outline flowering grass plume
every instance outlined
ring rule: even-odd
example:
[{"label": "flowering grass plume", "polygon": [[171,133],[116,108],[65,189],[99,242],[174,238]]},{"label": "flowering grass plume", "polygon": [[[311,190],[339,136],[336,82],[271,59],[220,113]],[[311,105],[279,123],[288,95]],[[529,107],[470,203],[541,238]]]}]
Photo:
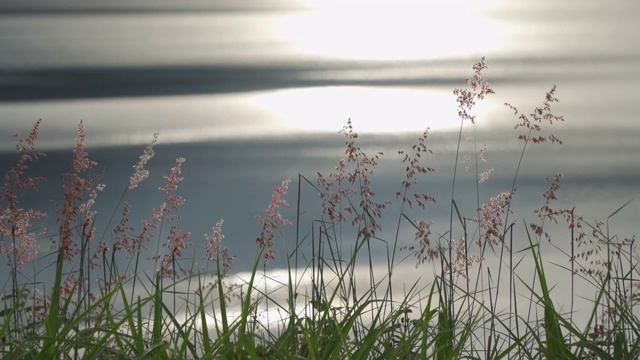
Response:
[{"label": "flowering grass plume", "polygon": [[220,219],[212,229],[212,234],[205,234],[205,236],[207,243],[205,247],[206,255],[206,259],[216,264],[217,268],[221,269],[221,273],[214,275],[225,276],[228,272],[237,256],[230,256],[229,254],[227,246],[222,246],[222,241],[225,237],[222,231],[223,219]]},{"label": "flowering grass plume", "polygon": [[467,247],[467,242],[465,238],[460,238],[449,243],[446,248],[451,248],[453,252],[453,256],[452,261],[446,263],[444,268],[446,273],[450,272],[456,275],[456,277],[461,277],[469,281],[468,270],[473,264],[478,264],[482,262],[483,258],[476,254],[469,254]]},{"label": "flowering grass plume", "polygon": [[[413,209],[413,203],[410,195],[408,198],[407,193],[413,186],[417,184],[419,174],[425,174],[436,171],[431,167],[422,165],[422,159],[428,155],[432,154],[432,150],[427,147],[426,143],[429,132],[429,128],[427,128],[419,139],[417,143],[412,146],[412,152],[411,156],[402,150],[398,151],[398,154],[404,156],[402,161],[406,166],[406,178],[401,182],[404,189],[404,193],[398,192],[396,194],[396,199],[402,198],[403,204],[406,203]],[[419,207],[424,210],[427,202],[435,202],[435,198],[424,193],[418,193],[414,192],[413,195],[414,200]]]},{"label": "flowering grass plume", "polygon": [[509,211],[508,208],[514,194],[510,192],[503,192],[496,196],[491,198],[489,202],[482,205],[481,210],[480,208],[481,217],[473,220],[479,223],[482,232],[478,239],[477,244],[480,247],[489,244],[493,246],[501,244],[504,242],[504,215]]},{"label": "flowering grass plume", "polygon": [[[425,210],[427,202],[436,202],[435,198],[423,192],[415,192],[413,188],[418,182],[418,175],[424,175],[436,171],[432,167],[421,165],[427,156],[432,154],[432,150],[429,149],[426,144],[429,132],[428,127],[419,138],[417,143],[412,146],[411,156],[403,150],[397,152],[403,157],[402,163],[406,165],[405,170],[406,176],[402,183],[403,191],[396,192],[396,199],[402,199],[398,229],[400,228],[400,222],[402,216],[406,216],[403,211],[405,203],[412,209],[414,200],[420,209]],[[424,220],[418,220],[414,222],[410,221],[415,229],[415,241],[418,245],[402,245],[399,250],[407,250],[413,253],[417,259],[416,266],[417,267],[427,261],[433,260],[438,255],[438,251],[432,248],[430,239],[432,222]]]},{"label": "flowering grass plume", "polygon": [[134,172],[131,176],[129,180],[129,185],[128,189],[133,189],[137,187],[142,181],[146,180],[149,176],[149,171],[144,168],[148,161],[152,159],[155,154],[153,148],[156,143],[158,139],[159,133],[154,133],[152,141],[146,148],[143,153],[139,158],[139,160],[134,166]]},{"label": "flowering grass plume", "polygon": [[181,157],[176,159],[175,166],[171,168],[171,172],[163,177],[166,179],[166,184],[159,189],[165,193],[166,199],[159,211],[162,215],[163,220],[167,221],[170,225],[169,235],[166,243],[162,245],[167,248],[168,252],[163,256],[160,267],[160,271],[163,277],[177,276],[176,268],[176,260],[182,256],[183,250],[192,244],[188,241],[191,233],[182,231],[173,221],[179,219],[179,207],[185,203],[185,199],[178,195],[172,194],[178,187],[178,183],[184,179],[179,176],[181,173],[181,167],[186,159]]},{"label": "flowering grass plume", "polygon": [[[551,133],[544,135],[542,133],[542,123],[547,121],[550,125],[556,122],[563,122],[565,117],[552,114],[551,104],[559,101],[555,96],[555,94],[557,87],[554,85],[549,92],[546,93],[545,98],[541,107],[536,107],[528,116],[524,114],[520,114],[518,118],[521,121],[513,128],[517,129],[522,128],[529,131],[518,135],[518,139],[527,142],[532,142],[536,144],[547,142],[562,144],[561,140]],[[512,110],[516,116],[519,112],[517,108],[509,103],[504,104]]]},{"label": "flowering grass plume", "polygon": [[432,232],[431,229],[432,222],[423,220],[418,220],[412,223],[416,229],[414,241],[417,245],[413,244],[404,246],[399,249],[403,250],[407,250],[413,253],[416,258],[416,268],[428,261],[431,261],[438,258],[440,254],[438,250],[432,247],[430,237]]},{"label": "flowering grass plume", "polygon": [[[32,209],[25,209],[21,207],[19,200],[20,193],[26,190],[37,191],[40,183],[47,180],[43,177],[26,175],[30,164],[44,158],[46,154],[36,151],[35,144],[39,133],[42,120],[38,120],[28,136],[19,139],[16,148],[18,159],[16,163],[3,177],[3,186],[0,192],[0,254],[5,256],[12,274],[34,260],[38,253],[36,245],[36,234],[31,228],[34,220],[46,217],[45,213]],[[20,137],[16,133],[13,137]]]},{"label": "flowering grass plume", "polygon": [[281,214],[278,210],[281,206],[288,206],[288,203],[282,197],[286,195],[290,180],[284,180],[274,191],[272,195],[272,201],[264,211],[266,215],[263,217],[257,214],[256,219],[261,223],[262,227],[260,235],[256,240],[256,242],[260,248],[264,249],[263,255],[265,263],[275,258],[276,251],[273,248],[273,239],[275,235],[275,231],[279,231],[282,226],[290,226],[293,224],[290,220],[283,218]]},{"label": "flowering grass plume", "polygon": [[[554,210],[550,205],[551,201],[557,200],[556,193],[560,188],[560,181],[562,177],[562,174],[556,174],[552,181],[548,178],[544,179],[546,183],[550,184],[549,188],[545,191],[542,195],[545,200],[545,204],[539,209],[534,210],[534,213],[543,223],[548,220],[556,224],[558,223],[556,216],[563,212]],[[543,236],[551,243],[551,236],[544,229],[544,224],[531,223],[529,226],[537,236]]]},{"label": "flowering grass plume", "polygon": [[480,61],[473,65],[474,74],[472,78],[466,80],[468,87],[467,89],[455,89],[453,94],[457,96],[458,110],[458,115],[463,121],[468,120],[473,124],[475,124],[475,115],[473,115],[469,112],[474,108],[477,100],[483,99],[486,95],[494,93],[489,84],[487,79],[482,75],[482,71],[487,68],[485,61],[485,57],[482,57]]},{"label": "flowering grass plume", "polygon": [[[60,224],[59,228],[60,240],[59,249],[62,249],[64,256],[68,260],[81,253],[81,249],[88,245],[95,235],[95,230],[92,226],[92,219],[95,214],[91,209],[96,197],[96,191],[102,190],[102,186],[93,187],[97,177],[94,173],[88,173],[97,163],[90,159],[84,145],[86,136],[82,120],[78,126],[78,134],[75,147],[73,152],[72,171],[63,174],[65,192],[62,206],[59,211],[60,215],[58,220]],[[78,234],[79,242],[75,242],[73,233],[77,226],[76,221],[79,221]]]},{"label": "flowering grass plume", "polygon": [[[320,196],[323,202],[323,213],[328,216],[330,223],[346,221],[343,211],[353,216],[351,226],[358,226],[358,239],[374,237],[381,228],[378,222],[382,215],[382,211],[392,203],[388,201],[379,202],[375,198],[375,193],[372,188],[371,177],[375,174],[375,170],[382,152],[378,152],[374,156],[370,157],[364,152],[356,142],[358,135],[353,129],[351,118],[340,131],[346,138],[346,159],[341,159],[335,169],[327,178],[318,172],[318,184],[321,189]],[[342,205],[343,200],[348,199],[351,193],[359,196],[358,207],[354,207],[350,200],[347,206]]]}]

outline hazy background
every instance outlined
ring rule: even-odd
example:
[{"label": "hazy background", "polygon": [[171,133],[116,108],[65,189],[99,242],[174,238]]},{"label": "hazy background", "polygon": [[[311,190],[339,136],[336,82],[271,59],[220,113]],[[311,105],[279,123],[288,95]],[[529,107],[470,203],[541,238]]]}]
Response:
[{"label": "hazy background", "polygon": [[[255,217],[270,203],[272,190],[284,179],[292,179],[286,217],[295,215],[298,173],[314,181],[316,172],[329,173],[344,153],[344,139],[337,133],[350,117],[367,153],[386,152],[374,182],[379,197],[392,199],[405,176],[396,151],[409,148],[427,126],[432,129],[428,146],[435,152],[429,163],[438,171],[422,179],[418,189],[436,197],[438,203],[418,216],[435,222],[439,235],[447,231],[455,150],[459,125],[453,88],[465,86],[472,64],[485,55],[489,68],[485,73],[496,93],[477,107],[476,146],[486,146],[486,167],[495,169],[489,181],[480,185],[480,202],[510,189],[522,144],[513,130],[517,120],[503,102],[509,102],[528,114],[554,84],[558,85],[556,112],[567,120],[552,129],[566,144],[529,148],[517,186],[513,220],[532,219],[532,211],[543,204],[544,178],[564,173],[558,207],[576,207],[588,220],[603,219],[640,192],[639,126],[640,62],[640,3],[636,1],[383,1],[19,1],[1,0],[0,5],[0,167],[3,171],[14,162],[12,133],[26,134],[39,118],[44,119],[38,147],[50,153],[34,171],[50,179],[38,194],[25,200],[25,205],[51,210],[48,199],[62,200],[60,173],[67,170],[79,120],[84,120],[90,157],[100,163],[96,169],[107,186],[97,202],[98,224],[106,224],[113,213],[119,219],[118,199],[126,187],[133,166],[155,132],[161,133],[156,157],[148,164],[152,179],[127,194],[135,226],[164,200],[158,188],[178,155],[186,157],[178,193],[187,199],[179,226],[190,233],[193,246],[185,254],[201,257],[204,235],[222,217],[229,252],[240,257],[233,271],[245,271],[256,253],[254,242],[261,228]],[[615,233],[624,238],[636,234],[640,203],[636,200],[610,222]],[[465,173],[461,163],[456,199],[470,218],[477,204],[472,174]],[[319,218],[317,194],[307,185],[302,190],[301,236],[311,231],[312,220]],[[284,267],[284,247],[290,251],[296,242],[293,228],[276,239],[279,255],[270,268]],[[386,212],[387,227],[380,237],[391,241],[398,208]],[[399,243],[410,244],[414,236],[405,227]],[[374,247],[375,256],[384,259],[386,247]],[[474,128],[466,124],[464,137],[474,137]],[[473,149],[474,141],[463,144],[463,155]],[[42,240],[41,252],[48,252],[48,240]],[[566,231],[556,245],[565,247]],[[406,268],[411,271],[414,259],[408,259]],[[113,242],[110,230],[103,237]],[[353,244],[345,237],[345,249]]]}]

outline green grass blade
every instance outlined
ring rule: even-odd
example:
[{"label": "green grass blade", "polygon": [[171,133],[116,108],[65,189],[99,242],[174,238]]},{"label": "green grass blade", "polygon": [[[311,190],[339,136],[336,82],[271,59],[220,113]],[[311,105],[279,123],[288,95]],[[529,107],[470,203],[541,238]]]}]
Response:
[{"label": "green grass blade", "polygon": [[544,325],[546,344],[545,353],[548,359],[566,358],[571,354],[564,342],[562,333],[558,319],[559,316],[555,310],[550,294],[540,254],[539,245],[534,245],[529,232],[526,222],[525,227],[530,247],[537,273],[542,293],[544,312]]},{"label": "green grass blade", "polygon": [[163,308],[162,299],[163,291],[161,287],[161,274],[156,274],[155,288],[152,296],[153,300],[152,304],[153,308],[153,313],[152,338],[152,348],[147,351],[147,353],[152,354],[154,359],[168,359],[168,357],[165,350],[168,348],[168,344],[162,339],[162,328],[164,321],[162,317]]},{"label": "green grass blade", "polygon": [[41,353],[35,359],[52,359],[56,357],[56,345],[55,345],[60,322],[59,317],[60,295],[61,282],[64,259],[64,250],[62,247],[58,250],[55,277],[52,292],[50,308],[45,320],[46,328],[44,341]]},{"label": "green grass blade", "polygon": [[[207,320],[207,316],[205,311],[204,302],[204,298],[203,294],[204,290],[198,292],[199,303],[198,312],[200,316],[202,336],[202,341],[203,351],[208,354],[211,350],[211,344],[212,340],[209,333]],[[202,284],[199,277],[199,289],[203,289]]]}]

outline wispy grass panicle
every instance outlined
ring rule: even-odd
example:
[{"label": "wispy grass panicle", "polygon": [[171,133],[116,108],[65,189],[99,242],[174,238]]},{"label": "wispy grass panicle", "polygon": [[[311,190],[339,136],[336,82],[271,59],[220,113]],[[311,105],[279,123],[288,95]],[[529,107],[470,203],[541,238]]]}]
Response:
[{"label": "wispy grass panicle", "polygon": [[[176,260],[180,258],[184,250],[191,244],[189,241],[190,233],[182,231],[173,221],[180,219],[179,208],[187,201],[182,197],[173,193],[178,188],[178,184],[184,179],[180,176],[182,164],[187,160],[180,156],[176,162],[170,173],[164,176],[166,180],[165,185],[159,188],[165,193],[165,203],[161,207],[162,219],[170,224],[169,234],[166,241],[163,245],[167,250],[162,259],[160,266],[160,272],[163,277],[176,277],[178,274],[176,267],[177,265]],[[184,274],[187,270],[181,269]]]},{"label": "wispy grass panicle", "polygon": [[[74,255],[81,255],[81,248],[92,239],[95,234],[95,229],[91,227],[93,213],[90,208],[95,200],[96,191],[103,188],[96,183],[97,175],[93,173],[82,175],[92,169],[97,163],[89,158],[84,144],[86,136],[82,120],[79,122],[76,144],[73,153],[72,167],[73,171],[62,174],[63,185],[66,190],[62,206],[60,210],[59,225],[60,242],[58,245],[62,250],[66,259],[71,259]],[[79,242],[74,242],[74,236],[73,232],[77,225],[80,225],[80,231]],[[81,220],[81,224],[75,223]]]},{"label": "wispy grass panicle", "polygon": [[40,132],[40,127],[42,123],[42,118],[36,122],[28,136],[21,138],[19,134],[12,135],[18,139],[15,149],[18,159],[16,163],[3,177],[4,188],[11,187],[17,190],[30,189],[37,190],[39,184],[47,180],[43,177],[39,176],[25,176],[26,171],[29,169],[29,164],[46,157],[46,153],[37,151],[35,144]]},{"label": "wispy grass panicle", "polygon": [[477,245],[482,248],[485,244],[494,245],[501,245],[504,241],[504,232],[506,214],[510,212],[509,206],[513,196],[515,192],[504,192],[494,197],[492,197],[488,203],[483,204],[480,210],[481,216],[480,218],[473,219],[473,221],[479,223],[482,232],[478,238]]},{"label": "wispy grass panicle", "polygon": [[414,253],[417,260],[416,263],[416,268],[423,263],[436,259],[440,256],[440,252],[436,247],[432,246],[432,241],[431,236],[432,232],[431,227],[433,222],[422,220],[418,220],[413,223],[415,230],[415,236],[414,240],[417,245],[408,245],[401,247],[401,250],[407,250]]},{"label": "wispy grass panicle", "polygon": [[172,221],[180,218],[177,209],[185,203],[185,199],[181,196],[172,194],[178,188],[178,184],[184,179],[180,176],[182,164],[187,160],[184,157],[180,157],[176,159],[175,165],[171,168],[171,172],[163,177],[166,179],[165,185],[159,188],[159,189],[165,193],[165,202],[169,208],[165,209],[165,215],[164,220],[171,222]]},{"label": "wispy grass panicle", "polygon": [[[556,85],[554,85],[549,92],[547,92],[541,107],[536,107],[528,116],[524,114],[520,114],[518,118],[520,122],[514,126],[515,129],[523,128],[527,132],[518,135],[518,139],[522,140],[526,142],[541,143],[548,142],[562,144],[562,141],[552,133],[542,134],[542,123],[547,121],[550,125],[556,122],[564,122],[564,116],[553,114],[551,107],[552,103],[560,101],[554,96],[557,89]],[[513,110],[516,116],[519,112],[517,108],[509,103],[505,103],[506,106]]]},{"label": "wispy grass panicle", "polygon": [[40,219],[46,217],[46,213],[32,209],[24,209],[18,206],[17,199],[10,194],[6,194],[3,189],[1,197],[5,200],[9,200],[6,205],[0,200],[2,207],[0,210],[0,238],[3,242],[0,246],[0,254],[5,256],[11,273],[14,274],[17,270],[21,270],[24,265],[30,263],[37,257],[38,251],[36,244],[36,237],[37,233],[32,229],[34,220]]},{"label": "wispy grass panicle", "polygon": [[[488,80],[484,77],[483,72],[487,67],[484,56],[479,61],[472,66],[474,72],[471,78],[466,79],[467,88],[457,88],[452,92],[456,97],[458,118],[460,118],[460,123],[453,167],[453,174],[451,188],[451,193],[449,211],[449,228],[447,232],[446,250],[441,244],[440,246],[442,253],[442,265],[454,263],[454,237],[454,220],[457,214],[458,220],[463,221],[456,204],[458,167],[463,132],[465,123],[471,122],[474,127],[474,134],[476,116],[475,111],[476,101],[484,99],[486,95],[495,94],[494,90],[490,86]],[[442,266],[441,271],[443,275],[448,272],[448,278],[447,282],[443,276],[441,284],[442,294],[446,302],[452,301],[454,294],[454,280],[452,271],[445,271],[445,266]],[[478,207],[480,206],[479,193],[479,185],[481,177],[488,177],[488,171],[483,174],[479,172],[477,164],[478,158],[476,157],[476,200]],[[454,319],[453,308],[450,306],[445,309],[448,311],[447,318]],[[463,229],[464,233],[461,238],[465,239],[465,244],[467,244],[467,238],[466,229]],[[466,226],[462,223],[463,228]],[[480,155],[484,156],[482,152]]]},{"label": "wispy grass panicle", "polygon": [[81,120],[78,125],[78,131],[75,148],[74,149],[74,156],[72,162],[72,167],[76,173],[80,173],[89,170],[94,167],[97,163],[94,161],[89,159],[84,143],[86,139],[86,133],[84,129],[83,121]]},{"label": "wispy grass panicle", "polygon": [[[378,201],[373,190],[371,181],[380,157],[383,153],[379,152],[370,157],[360,148],[356,141],[359,136],[354,130],[350,118],[340,132],[346,139],[346,159],[340,160],[335,172],[329,175],[329,180],[318,172],[318,184],[322,190],[319,194],[323,201],[323,212],[328,216],[330,221],[346,221],[343,211],[353,216],[351,220],[351,226],[358,226],[358,239],[366,237],[374,237],[381,228],[378,222],[382,215],[382,211],[392,203],[388,201]],[[341,209],[342,201],[352,194],[359,197],[357,209],[351,201]]]},{"label": "wispy grass panicle", "polygon": [[348,197],[351,192],[355,192],[355,190],[348,187],[346,188],[341,188],[342,185],[346,178],[346,160],[342,159],[339,160],[334,172],[330,173],[327,178],[321,173],[317,171],[318,181],[317,179],[318,184],[321,189],[320,194],[322,201],[323,214],[327,216],[330,223],[347,221],[342,210],[342,200]]},{"label": "wispy grass panicle", "polygon": [[466,80],[468,88],[464,89],[455,89],[453,94],[457,96],[458,110],[458,116],[464,121],[469,120],[473,125],[475,122],[476,116],[470,112],[475,106],[477,100],[482,99],[489,94],[494,94],[486,78],[482,75],[482,71],[487,68],[485,61],[485,57],[482,57],[480,61],[473,65],[474,74],[473,74],[472,78]]},{"label": "wispy grass panicle", "polygon": [[280,230],[282,226],[292,226],[292,222],[290,220],[283,218],[279,210],[278,209],[283,206],[288,206],[287,201],[281,197],[286,196],[290,180],[284,180],[274,191],[272,195],[272,201],[264,211],[266,215],[263,217],[257,214],[256,219],[262,224],[262,229],[260,235],[256,240],[257,245],[264,249],[263,254],[265,263],[275,258],[276,251],[273,248],[273,240],[276,231]]},{"label": "wispy grass panicle", "polygon": [[376,233],[381,227],[378,222],[382,217],[382,212],[387,206],[391,205],[391,201],[378,201],[375,197],[375,193],[372,186],[371,179],[375,172],[380,156],[384,155],[380,151],[369,157],[356,143],[358,135],[353,129],[350,118],[348,123],[341,131],[347,139],[346,146],[347,161],[355,164],[355,168],[351,171],[348,171],[348,180],[351,184],[356,186],[356,191],[360,198],[359,206],[360,212],[348,207],[347,211],[351,210],[355,215],[352,221],[352,225],[359,225],[360,229],[358,233],[358,238],[370,237],[374,237]]},{"label": "wispy grass panicle", "polygon": [[467,248],[467,242],[465,238],[459,238],[450,243],[447,244],[447,249],[451,248],[453,252],[452,261],[445,264],[445,273],[452,273],[457,277],[461,277],[468,281],[470,280],[468,274],[469,268],[473,266],[473,264],[479,264],[484,260],[479,254],[470,254]]},{"label": "wispy grass panicle", "polygon": [[531,222],[529,226],[536,236],[544,236],[550,243],[552,239],[548,232],[544,230],[544,223],[546,220],[556,224],[558,223],[556,216],[563,214],[563,210],[554,210],[550,205],[551,202],[557,200],[556,193],[560,188],[560,181],[562,177],[562,174],[556,174],[552,180],[545,178],[545,182],[549,184],[549,187],[542,195],[545,201],[544,205],[540,208],[534,210],[534,213],[543,223],[541,224]]},{"label": "wispy grass panicle", "polygon": [[42,119],[39,119],[30,131],[29,135],[23,138],[20,138],[20,134],[14,134],[13,137],[18,138],[18,142],[15,147],[16,152],[19,153],[35,151],[35,143],[39,135],[40,127],[42,123]]},{"label": "wispy grass panicle", "polygon": [[139,186],[138,185],[149,177],[149,171],[145,169],[145,165],[154,157],[155,153],[156,152],[152,149],[157,142],[160,133],[154,133],[154,135],[150,145],[147,146],[143,153],[139,158],[138,162],[133,166],[134,172],[131,176],[129,180],[129,185],[128,189],[133,189]]},{"label": "wispy grass panicle", "polygon": [[[418,139],[417,143],[413,144],[411,148],[411,155],[403,150],[398,151],[398,155],[403,156],[402,162],[405,166],[405,178],[402,182],[403,190],[396,193],[396,199],[402,199],[402,203],[400,207],[395,237],[392,250],[392,254],[388,270],[390,298],[392,301],[392,278],[395,261],[396,251],[399,239],[401,225],[404,218],[409,219],[404,212],[405,203],[412,210],[414,200],[420,209],[425,210],[428,202],[437,202],[434,197],[423,192],[418,192],[413,188],[418,184],[418,175],[425,175],[436,170],[432,167],[423,164],[425,163],[427,156],[433,154],[432,150],[427,147],[427,140],[430,128],[426,128],[422,135]],[[427,260],[432,260],[437,255],[437,250],[431,249],[430,238],[431,232],[430,227],[432,222],[421,220],[416,221],[415,239],[418,244],[419,249],[415,251],[415,245],[404,245],[400,246],[399,250],[408,250],[414,253],[417,259],[416,267]]]},{"label": "wispy grass panicle", "polygon": [[433,167],[423,165],[426,156],[432,154],[432,150],[427,147],[426,143],[429,132],[429,128],[427,128],[419,139],[417,143],[412,146],[412,151],[411,156],[403,150],[398,151],[398,155],[403,155],[402,163],[406,165],[405,169],[406,178],[401,182],[405,192],[396,192],[396,199],[402,199],[403,203],[407,203],[411,209],[413,206],[412,197],[418,206],[424,210],[427,202],[436,202],[435,198],[430,195],[423,193],[418,193],[414,192],[411,197],[408,193],[412,187],[418,183],[418,174],[425,174],[436,171]]},{"label": "wispy grass panicle", "polygon": [[[178,275],[176,267],[179,265],[175,261],[181,258],[185,249],[192,244],[189,242],[190,232],[184,232],[176,225],[172,224],[170,228],[168,239],[166,244],[163,245],[169,250],[163,257],[161,264],[161,272],[163,277],[174,277]],[[188,273],[187,269],[181,267],[180,269],[182,273]]]},{"label": "wispy grass panicle", "polygon": [[[478,183],[483,183],[487,181],[494,170],[494,168],[486,168],[485,170],[479,171],[478,170],[477,179]],[[477,162],[475,163],[486,163],[487,161],[485,155],[485,154],[487,150],[486,144],[478,151]]]},{"label": "wispy grass panicle", "polygon": [[139,249],[138,243],[136,241],[136,237],[132,235],[134,228],[129,224],[129,220],[130,206],[127,202],[125,202],[122,213],[121,219],[119,223],[113,230],[115,237],[115,241],[113,245],[113,251],[122,251],[126,252],[129,256],[136,253]]},{"label": "wispy grass panicle", "polygon": [[[33,221],[46,217],[45,213],[32,208],[24,209],[20,204],[20,192],[26,190],[37,191],[40,183],[45,182],[45,178],[41,176],[30,176],[26,174],[31,164],[47,156],[45,153],[36,151],[35,145],[42,120],[38,120],[27,137],[19,138],[16,147],[17,161],[3,177],[3,185],[0,191],[0,254],[6,257],[11,274],[15,274],[15,272],[34,260],[38,253],[36,245],[36,233],[32,231]],[[13,137],[20,137],[17,133]]]},{"label": "wispy grass panicle", "polygon": [[212,234],[205,234],[205,236],[207,243],[205,247],[206,255],[206,259],[218,265],[216,268],[219,268],[223,271],[219,274],[215,274],[218,276],[225,276],[231,268],[232,265],[237,256],[229,255],[228,246],[222,246],[222,241],[225,237],[222,231],[223,219],[220,219],[212,229]]}]

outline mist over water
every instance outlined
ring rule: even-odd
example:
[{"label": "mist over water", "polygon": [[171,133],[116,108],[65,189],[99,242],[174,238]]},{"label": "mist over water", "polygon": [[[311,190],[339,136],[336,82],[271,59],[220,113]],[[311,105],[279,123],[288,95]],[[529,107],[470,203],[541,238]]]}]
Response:
[{"label": "mist over water", "polygon": [[[43,2],[15,3],[4,1],[0,3],[0,121],[2,173],[12,164],[12,133],[26,134],[37,119],[44,118],[39,146],[51,155],[33,168],[51,180],[27,204],[48,209],[48,199],[61,196],[60,172],[67,170],[79,120],[84,120],[90,157],[96,161],[107,187],[97,201],[98,223],[106,224],[111,214],[120,215],[117,200],[127,184],[133,165],[155,131],[161,134],[156,156],[149,165],[152,178],[125,198],[132,206],[135,226],[163,201],[159,187],[178,155],[186,157],[179,193],[187,199],[179,226],[192,233],[193,250],[204,246],[204,235],[222,217],[230,253],[252,260],[260,227],[255,218],[268,205],[272,190],[284,179],[292,179],[286,217],[294,218],[298,173],[314,181],[317,171],[328,174],[344,154],[344,138],[336,132],[351,118],[366,153],[385,152],[374,182],[379,196],[392,200],[405,175],[397,151],[408,148],[428,126],[432,129],[428,144],[435,154],[428,160],[437,171],[423,178],[419,186],[438,200],[423,216],[434,221],[441,235],[447,231],[458,123],[453,89],[463,87],[473,64],[483,55],[488,59],[486,75],[496,93],[478,105],[476,142],[463,142],[463,152],[486,145],[487,168],[494,168],[490,180],[480,185],[481,202],[510,189],[522,144],[513,129],[518,119],[502,103],[509,102],[527,114],[542,103],[545,93],[556,83],[560,102],[553,107],[567,122],[552,126],[565,145],[528,148],[518,182],[513,216],[519,221],[541,205],[545,178],[563,172],[559,201],[565,207],[575,206],[591,221],[605,218],[624,203],[640,195],[640,169],[637,116],[640,111],[640,47],[640,26],[634,18],[640,11],[636,1],[598,2],[490,2],[491,6],[451,5],[438,1],[424,7],[407,1],[400,5],[313,7],[314,3],[274,2],[222,2],[215,6],[194,1],[179,9],[168,3],[139,5],[67,2],[54,5]],[[466,216],[473,216],[477,207],[473,177],[459,164],[459,195],[455,196]],[[636,200],[611,221],[621,238],[634,236],[640,205]],[[320,216],[317,195],[310,187],[302,187],[303,233]],[[279,254],[272,267],[285,267],[284,252],[293,248],[294,230],[288,229],[276,243]],[[393,238],[396,206],[390,208],[381,238]],[[373,249],[377,260],[386,259],[384,246]],[[413,234],[403,233],[402,244],[411,244]],[[245,271],[247,262],[239,262],[233,271]],[[475,134],[468,123],[463,138]],[[49,244],[43,241],[40,249],[46,253]]]}]

